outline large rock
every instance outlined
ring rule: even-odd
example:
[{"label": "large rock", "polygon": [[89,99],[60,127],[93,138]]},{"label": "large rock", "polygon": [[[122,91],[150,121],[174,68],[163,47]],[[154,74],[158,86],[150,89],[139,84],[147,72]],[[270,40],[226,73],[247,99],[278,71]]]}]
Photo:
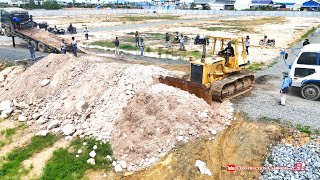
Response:
[{"label": "large rock", "polygon": [[19,107],[21,109],[29,108],[30,106],[26,103],[22,101],[23,102],[18,103],[17,107]]},{"label": "large rock", "polygon": [[18,119],[19,122],[23,122],[27,121],[27,117],[23,116],[24,115],[20,115],[19,114]]},{"label": "large rock", "polygon": [[96,152],[94,150],[90,152],[89,155],[90,157],[94,158],[96,156]]},{"label": "large rock", "polygon": [[69,124],[65,125],[62,129],[62,130],[64,134],[64,135],[68,136],[74,133],[75,131],[75,126],[71,124]]},{"label": "large rock", "polygon": [[120,164],[116,164],[115,167],[115,172],[122,172],[122,168]]},{"label": "large rock", "polygon": [[0,117],[3,119],[5,119],[9,117],[7,114],[1,113]]},{"label": "large rock", "polygon": [[50,130],[59,126],[60,126],[60,121],[58,120],[54,120],[50,122],[47,128],[49,130]]},{"label": "large rock", "polygon": [[34,113],[32,116],[32,117],[34,120],[38,120],[40,116],[40,114],[38,113]]},{"label": "large rock", "polygon": [[8,100],[4,100],[6,101],[2,101],[0,104],[0,111],[3,111],[11,108],[12,102]]},{"label": "large rock", "polygon": [[84,101],[80,101],[76,103],[76,109],[78,112],[82,112],[86,109],[87,109],[89,105],[88,104],[88,103]]},{"label": "large rock", "polygon": [[9,117],[13,111],[13,108],[8,108],[10,109],[3,110],[1,113],[1,118],[5,119]]},{"label": "large rock", "polygon": [[42,117],[40,117],[36,122],[36,124],[41,125],[46,123],[47,121],[48,120]]},{"label": "large rock", "polygon": [[119,163],[123,169],[126,169],[127,167],[126,161],[122,160],[119,162]]},{"label": "large rock", "polygon": [[50,80],[49,79],[45,79],[40,82],[41,87],[48,85],[50,82]]},{"label": "large rock", "polygon": [[87,164],[88,163],[92,165],[95,165],[95,159],[91,158],[87,160]]},{"label": "large rock", "polygon": [[46,136],[48,134],[48,130],[42,130],[38,132],[34,135],[39,136]]}]

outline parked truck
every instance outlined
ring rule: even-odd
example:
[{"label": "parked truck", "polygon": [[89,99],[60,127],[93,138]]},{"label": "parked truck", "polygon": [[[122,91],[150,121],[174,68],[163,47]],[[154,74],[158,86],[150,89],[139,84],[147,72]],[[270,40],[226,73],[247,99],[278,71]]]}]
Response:
[{"label": "parked truck", "polygon": [[[24,40],[29,41],[34,45],[35,49],[41,52],[53,52],[57,53],[60,52],[60,45],[62,38],[45,30],[37,27],[37,23],[33,21],[33,19],[26,10],[19,8],[0,8],[1,26],[4,30],[4,34],[8,37],[18,37]],[[71,50],[71,40],[65,39],[65,42],[67,46],[67,50]],[[19,27],[17,27],[15,23],[11,19],[15,17],[19,19]]]},{"label": "parked truck", "polygon": [[298,56],[290,67],[290,71],[289,75],[292,81],[292,85],[290,85],[294,88],[298,88],[300,90],[301,94],[302,97],[309,100],[318,100],[320,97],[320,44],[311,44],[304,46]]}]

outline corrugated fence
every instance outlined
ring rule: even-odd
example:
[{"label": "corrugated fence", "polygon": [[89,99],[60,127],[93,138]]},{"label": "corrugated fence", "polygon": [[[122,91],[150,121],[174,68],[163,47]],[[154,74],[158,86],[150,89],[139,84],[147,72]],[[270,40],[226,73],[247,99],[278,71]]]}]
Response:
[{"label": "corrugated fence", "polygon": [[85,15],[108,14],[152,14],[156,13],[161,14],[184,15],[188,14],[203,15],[215,15],[238,16],[275,16],[298,17],[320,17],[320,12],[295,11],[238,11],[216,10],[162,10],[140,9],[109,9],[111,10],[103,9],[78,9],[74,10],[32,10],[28,12],[34,16],[70,16]]}]

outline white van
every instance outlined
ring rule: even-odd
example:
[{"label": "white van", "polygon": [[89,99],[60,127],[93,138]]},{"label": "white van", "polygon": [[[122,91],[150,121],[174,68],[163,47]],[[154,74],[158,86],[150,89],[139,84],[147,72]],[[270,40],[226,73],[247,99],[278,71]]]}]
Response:
[{"label": "white van", "polygon": [[320,95],[320,44],[310,44],[303,47],[299,55],[294,62],[291,67],[289,77],[291,78],[292,82],[292,87],[295,87],[300,89],[302,97],[309,100],[315,100],[319,99]]}]

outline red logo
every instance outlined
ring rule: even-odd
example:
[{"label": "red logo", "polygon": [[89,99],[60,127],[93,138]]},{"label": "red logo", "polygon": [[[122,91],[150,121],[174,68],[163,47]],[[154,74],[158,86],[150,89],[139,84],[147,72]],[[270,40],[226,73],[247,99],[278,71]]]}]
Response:
[{"label": "red logo", "polygon": [[297,162],[294,167],[294,170],[299,171],[305,171],[306,167],[306,166],[305,162]]},{"label": "red logo", "polygon": [[226,166],[226,170],[229,172],[235,172],[236,168],[237,167],[233,164],[229,164]]}]

